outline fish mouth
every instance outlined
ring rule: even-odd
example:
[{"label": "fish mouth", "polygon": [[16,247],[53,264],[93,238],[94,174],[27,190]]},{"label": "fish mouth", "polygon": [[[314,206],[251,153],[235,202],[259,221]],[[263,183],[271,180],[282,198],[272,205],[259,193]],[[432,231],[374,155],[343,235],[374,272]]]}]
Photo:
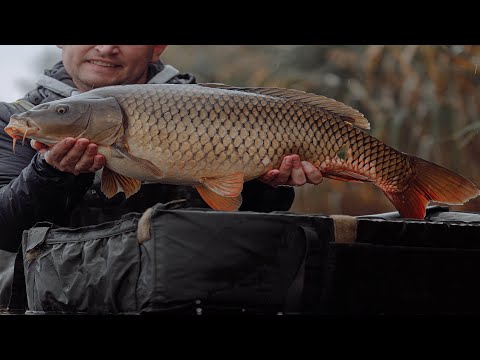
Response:
[{"label": "fish mouth", "polygon": [[13,147],[12,145],[13,152],[15,152],[15,148],[16,142],[18,139],[22,139],[22,145],[23,145],[27,136],[29,136],[33,135],[39,131],[39,127],[31,127],[21,124],[10,124],[5,127],[5,131],[9,136],[13,138]]}]

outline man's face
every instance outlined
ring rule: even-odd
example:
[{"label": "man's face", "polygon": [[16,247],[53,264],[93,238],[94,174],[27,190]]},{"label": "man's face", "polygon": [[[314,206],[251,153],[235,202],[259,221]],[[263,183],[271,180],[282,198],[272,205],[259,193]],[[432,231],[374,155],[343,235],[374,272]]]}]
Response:
[{"label": "man's face", "polygon": [[62,49],[62,60],[67,71],[72,77],[73,82],[80,91],[86,91],[96,88],[105,86],[126,84],[145,83],[147,78],[148,63],[158,61],[161,54],[167,45],[59,45],[58,47]]}]

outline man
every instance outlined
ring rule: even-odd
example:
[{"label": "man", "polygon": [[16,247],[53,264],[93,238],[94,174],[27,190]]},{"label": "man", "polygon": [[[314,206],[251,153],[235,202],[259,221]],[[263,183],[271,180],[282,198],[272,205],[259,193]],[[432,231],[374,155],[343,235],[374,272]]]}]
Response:
[{"label": "man", "polygon": [[[167,45],[62,45],[62,60],[44,74],[37,82],[37,88],[31,91],[22,99],[14,103],[0,103],[0,229],[0,249],[16,253],[21,242],[22,232],[40,221],[48,221],[63,226],[73,227],[96,224],[107,221],[119,219],[123,214],[130,212],[141,212],[159,202],[166,202],[177,199],[187,199],[186,205],[192,207],[208,207],[192,187],[158,184],[144,184],[139,192],[127,199],[121,193],[108,200],[99,189],[99,171],[105,164],[105,158],[97,152],[97,145],[84,138],[77,139],[67,138],[50,148],[43,144],[35,141],[16,147],[16,152],[12,153],[12,139],[3,131],[12,114],[25,111],[32,106],[69,96],[96,88],[110,85],[152,83],[195,83],[195,78],[189,74],[180,74],[176,69],[161,62],[160,57]],[[277,186],[282,185],[298,186],[308,182],[318,184],[323,180],[320,171],[307,162],[301,162],[297,155],[285,157],[280,169],[272,170],[259,179],[245,183],[242,193],[244,200],[241,210],[264,211],[289,210],[294,198],[293,188]],[[0,288],[2,274],[0,265]]]}]

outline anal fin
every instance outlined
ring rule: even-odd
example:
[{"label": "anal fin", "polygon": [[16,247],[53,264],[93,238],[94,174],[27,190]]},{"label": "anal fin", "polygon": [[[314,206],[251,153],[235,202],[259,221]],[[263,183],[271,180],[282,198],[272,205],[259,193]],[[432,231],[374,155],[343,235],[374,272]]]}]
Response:
[{"label": "anal fin", "polygon": [[102,173],[101,186],[101,190],[109,199],[118,193],[124,191],[126,198],[127,198],[136,193],[140,189],[141,185],[141,180],[133,178],[128,177],[117,173],[113,171],[106,167],[104,167]]}]

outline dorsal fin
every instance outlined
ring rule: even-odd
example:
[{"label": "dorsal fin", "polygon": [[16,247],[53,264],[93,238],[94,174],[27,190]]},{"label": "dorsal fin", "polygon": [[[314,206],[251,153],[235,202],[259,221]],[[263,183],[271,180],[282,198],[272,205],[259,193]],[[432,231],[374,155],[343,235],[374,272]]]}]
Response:
[{"label": "dorsal fin", "polygon": [[270,87],[238,87],[217,83],[199,83],[200,86],[245,92],[254,93],[288,99],[294,101],[298,101],[310,105],[317,106],[338,116],[344,121],[348,122],[357,127],[363,129],[370,129],[370,124],[363,114],[349,106],[341,102],[324,96],[298,90]]}]

